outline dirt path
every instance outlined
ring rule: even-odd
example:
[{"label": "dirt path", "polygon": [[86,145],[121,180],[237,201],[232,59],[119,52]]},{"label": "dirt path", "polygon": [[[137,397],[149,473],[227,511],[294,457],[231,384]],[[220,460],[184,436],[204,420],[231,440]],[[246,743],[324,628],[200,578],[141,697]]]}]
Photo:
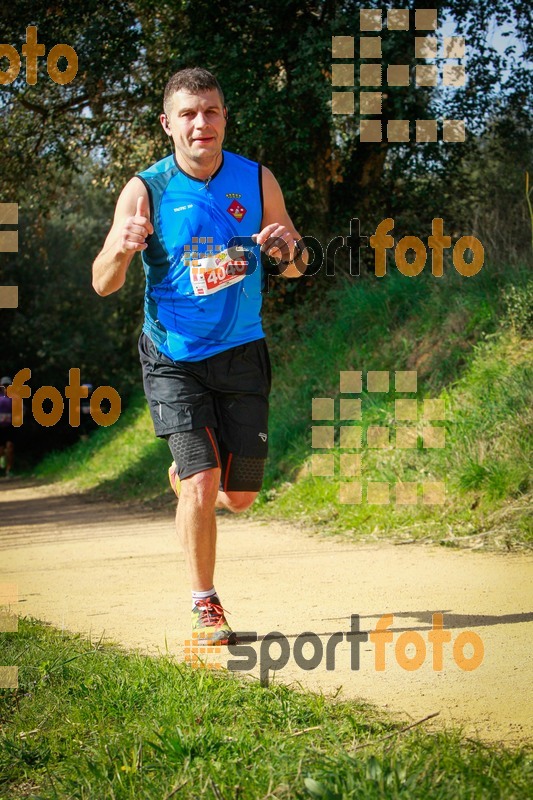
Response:
[{"label": "dirt path", "polygon": [[[219,551],[216,583],[235,630],[257,632],[261,637],[275,630],[286,635],[290,649],[288,663],[274,678],[333,694],[341,687],[339,697],[363,699],[414,720],[439,710],[438,724],[461,724],[466,734],[511,743],[533,739],[532,665],[533,613],[533,557],[455,551],[420,545],[395,546],[390,544],[353,545],[306,534],[286,526],[249,521],[227,516],[219,519]],[[46,620],[58,627],[116,641],[152,653],[168,650],[182,660],[189,629],[189,592],[182,554],[175,538],[172,514],[134,513],[127,508],[92,502],[76,496],[59,496],[29,483],[15,480],[0,486],[0,582],[18,583],[19,597],[18,612]],[[333,632],[349,631],[352,614],[360,615],[361,631],[372,631],[383,614],[393,614],[393,642],[385,645],[385,671],[375,671],[376,646],[370,641],[360,644],[360,669],[351,668],[351,644],[344,638],[335,649],[335,670],[326,670],[326,643]],[[453,657],[453,642],[466,629],[480,636],[485,650],[482,664],[473,671],[461,671]],[[428,650],[424,662],[415,672],[402,669],[396,661],[396,644],[402,631],[420,634]],[[294,648],[295,637],[308,630],[317,633],[324,646],[324,657],[315,669],[304,671],[297,663]],[[443,612],[445,628],[451,629],[452,643],[444,645],[443,670],[434,671],[429,633],[433,612]],[[276,659],[280,652],[280,644],[265,639],[254,646],[264,666],[268,652]],[[301,657],[310,658],[319,647],[307,643]],[[464,646],[465,658],[474,654],[471,644]],[[415,653],[411,644],[405,655]]]}]

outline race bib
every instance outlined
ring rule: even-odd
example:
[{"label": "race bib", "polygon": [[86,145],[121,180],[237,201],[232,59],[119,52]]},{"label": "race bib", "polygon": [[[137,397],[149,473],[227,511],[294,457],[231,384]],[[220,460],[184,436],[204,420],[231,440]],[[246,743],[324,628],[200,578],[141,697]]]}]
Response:
[{"label": "race bib", "polygon": [[215,255],[200,259],[194,260],[190,268],[190,274],[194,295],[205,295],[212,294],[243,280],[246,275],[248,263],[242,250],[233,247],[231,251],[227,249],[221,251]]}]

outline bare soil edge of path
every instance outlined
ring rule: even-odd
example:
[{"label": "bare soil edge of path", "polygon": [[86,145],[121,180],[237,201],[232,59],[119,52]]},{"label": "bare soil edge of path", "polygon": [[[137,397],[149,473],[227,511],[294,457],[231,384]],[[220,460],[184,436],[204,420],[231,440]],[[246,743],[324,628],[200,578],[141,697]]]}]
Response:
[{"label": "bare soil edge of path", "polygon": [[[257,522],[225,515],[219,519],[217,584],[235,630],[257,632],[261,640],[253,647],[260,663],[279,654],[279,645],[261,638],[276,630],[284,634],[291,648],[287,664],[273,679],[348,699],[361,699],[411,721],[440,712],[427,726],[460,725],[466,735],[512,744],[531,742],[533,734],[531,643],[533,631],[533,555],[459,551],[413,544],[398,547],[386,542],[359,544],[305,533],[288,525]],[[106,639],[153,654],[168,651],[182,661],[185,641],[190,637],[188,583],[170,508],[157,513],[59,493],[60,487],[17,480],[0,483],[0,583],[16,583],[19,594],[17,613],[45,620],[59,628]],[[359,668],[354,670],[351,647],[345,636],[335,649],[335,669],[326,669],[327,647],[333,633],[350,631],[351,616],[359,615],[361,631],[372,632],[383,614],[392,614],[392,642],[385,644],[385,671],[376,671],[376,645],[371,641],[361,642]],[[453,644],[464,631],[473,631],[483,643],[483,662],[473,671],[459,669]],[[305,631],[317,633],[323,648],[323,657],[314,670],[303,670],[296,660],[295,641]],[[443,669],[434,670],[429,635],[433,613],[442,613],[452,641],[444,646]],[[414,646],[400,647],[401,635],[416,639],[426,655],[418,670],[405,670],[398,662],[403,651],[408,657],[414,653]],[[306,645],[305,658],[314,654],[311,645]],[[463,652],[468,657],[474,651],[468,643]],[[250,674],[258,677],[258,665]]]}]

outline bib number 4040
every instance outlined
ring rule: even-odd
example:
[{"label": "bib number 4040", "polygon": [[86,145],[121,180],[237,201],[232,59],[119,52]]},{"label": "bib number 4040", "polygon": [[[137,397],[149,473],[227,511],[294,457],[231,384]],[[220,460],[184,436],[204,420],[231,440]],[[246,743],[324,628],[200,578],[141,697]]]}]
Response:
[{"label": "bib number 4040", "polygon": [[199,260],[191,266],[191,281],[194,293],[198,295],[205,295],[214,293],[226,288],[244,279],[247,273],[248,263],[245,257],[239,253],[239,258],[233,258],[226,249],[215,256],[210,256]]},{"label": "bib number 4040", "polygon": [[244,275],[246,272],[246,262],[229,262],[227,265],[218,267],[208,271],[206,269],[206,281],[208,284],[215,285],[235,276]]}]

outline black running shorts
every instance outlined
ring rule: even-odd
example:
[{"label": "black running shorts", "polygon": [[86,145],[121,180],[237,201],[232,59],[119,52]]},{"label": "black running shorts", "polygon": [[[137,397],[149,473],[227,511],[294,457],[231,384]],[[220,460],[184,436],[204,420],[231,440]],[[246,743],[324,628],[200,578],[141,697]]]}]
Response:
[{"label": "black running shorts", "polygon": [[[234,347],[200,361],[174,361],[158,351],[149,337],[143,331],[139,340],[139,350],[143,374],[143,381],[156,436],[168,439],[180,479],[213,467],[221,467],[221,487],[226,491],[259,491],[268,449],[268,400],[271,384],[271,367],[265,338]],[[178,434],[194,432],[192,436],[185,437]]]}]

